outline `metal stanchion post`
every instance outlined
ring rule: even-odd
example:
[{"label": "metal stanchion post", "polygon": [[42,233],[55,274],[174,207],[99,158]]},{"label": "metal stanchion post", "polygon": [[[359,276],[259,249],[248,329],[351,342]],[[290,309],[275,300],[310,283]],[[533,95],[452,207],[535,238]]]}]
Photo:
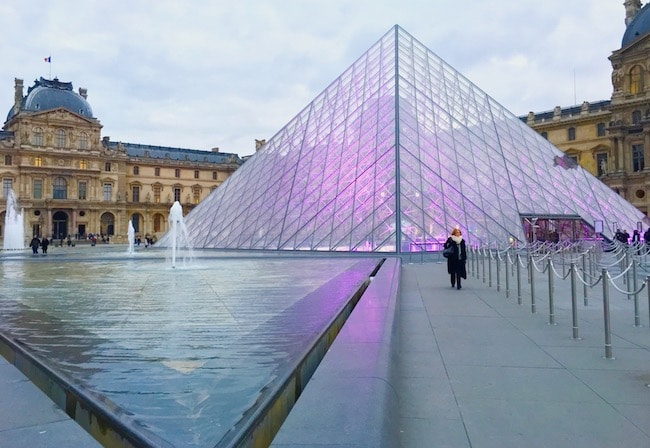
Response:
[{"label": "metal stanchion post", "polygon": [[613,359],[612,353],[611,336],[610,320],[609,297],[609,282],[607,270],[603,268],[602,272],[603,290],[603,306],[604,320],[605,342],[605,355],[606,359]]},{"label": "metal stanchion post", "polygon": [[532,263],[532,258],[530,258],[529,261],[529,272],[531,291],[531,313],[536,313],[535,292],[534,271],[534,267]]},{"label": "metal stanchion post", "polygon": [[[520,258],[520,254],[516,254],[516,270],[517,292],[517,300],[519,305],[523,304],[522,303],[521,284],[521,273]],[[649,294],[649,305],[650,303],[650,292]]]},{"label": "metal stanchion post", "polygon": [[646,276],[646,287],[648,298],[648,303],[649,321],[649,329],[650,327],[650,276]]},{"label": "metal stanchion post", "polygon": [[554,274],[553,276],[552,261],[549,256],[547,267],[548,271],[549,307],[549,325],[555,325],[554,305],[553,288],[553,280]]},{"label": "metal stanchion post", "polygon": [[[583,300],[584,306],[588,306],[588,296],[587,283],[583,281]],[[583,253],[582,260],[582,271],[586,278],[586,257]],[[590,264],[590,271],[592,277],[593,275],[593,264]]]},{"label": "metal stanchion post", "polygon": [[[624,283],[627,287],[628,291],[631,284],[631,279],[630,281],[631,271],[627,270],[626,274],[624,277]],[[630,257],[628,248],[625,249],[624,264],[623,269],[627,269],[629,265],[629,257]],[[627,299],[630,300],[631,298],[630,294],[627,294]]]},{"label": "metal stanchion post", "polygon": [[579,339],[578,323],[577,304],[576,278],[576,265],[572,262],[570,266],[571,272],[571,289],[572,311],[573,339]]},{"label": "metal stanchion post", "polygon": [[639,302],[638,292],[637,269],[637,263],[635,259],[632,261],[633,265],[633,287],[634,295],[633,293],[634,299],[634,327],[641,327],[640,319]]},{"label": "metal stanchion post", "polygon": [[489,279],[488,286],[492,288],[492,252],[490,248],[488,251],[488,273]]},{"label": "metal stanchion post", "polygon": [[497,249],[496,256],[496,291],[500,293],[500,257]]},{"label": "metal stanchion post", "polygon": [[510,265],[509,251],[506,252],[505,263],[505,282],[506,294],[506,298],[509,298],[510,289],[509,286],[509,263]]},{"label": "metal stanchion post", "polygon": [[483,283],[485,283],[486,274],[485,261],[486,256],[485,254],[486,252],[484,248],[483,252],[482,263],[482,267]]}]

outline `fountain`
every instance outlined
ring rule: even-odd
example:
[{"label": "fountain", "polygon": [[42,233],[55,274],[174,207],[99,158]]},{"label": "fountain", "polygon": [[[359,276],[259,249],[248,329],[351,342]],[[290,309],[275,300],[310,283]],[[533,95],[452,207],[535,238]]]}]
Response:
[{"label": "fountain", "polygon": [[170,227],[169,231],[171,240],[171,264],[172,268],[176,268],[176,261],[180,252],[184,265],[188,259],[191,259],[191,247],[187,230],[184,222],[181,204],[176,200],[170,209],[169,221]]},{"label": "fountain", "polygon": [[19,212],[18,204],[14,193],[12,189],[10,189],[7,196],[7,206],[5,220],[4,242],[3,246],[4,250],[21,250],[25,248],[25,242],[23,213]]},{"label": "fountain", "polygon": [[128,230],[127,234],[128,242],[128,253],[133,255],[134,251],[135,230],[131,220],[129,220],[128,225]]}]

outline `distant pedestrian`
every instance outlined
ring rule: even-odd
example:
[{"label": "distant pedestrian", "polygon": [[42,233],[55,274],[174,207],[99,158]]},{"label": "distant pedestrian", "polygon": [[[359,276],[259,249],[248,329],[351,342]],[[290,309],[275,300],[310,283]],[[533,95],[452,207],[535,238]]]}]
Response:
[{"label": "distant pedestrian", "polygon": [[451,247],[453,248],[453,252],[447,259],[447,268],[451,278],[451,283],[452,289],[455,285],[459,289],[461,289],[461,279],[467,279],[466,268],[466,258],[467,260],[466,244],[462,236],[462,233],[459,228],[454,228],[451,233],[451,235],[444,244],[444,249]]},{"label": "distant pedestrian", "polygon": [[47,254],[48,247],[50,243],[46,236],[44,236],[41,242],[42,252],[43,254]]},{"label": "distant pedestrian", "polygon": [[36,236],[34,236],[30,243],[30,247],[32,248],[33,252],[33,254],[38,254],[38,249],[40,245],[40,241],[38,237]]}]

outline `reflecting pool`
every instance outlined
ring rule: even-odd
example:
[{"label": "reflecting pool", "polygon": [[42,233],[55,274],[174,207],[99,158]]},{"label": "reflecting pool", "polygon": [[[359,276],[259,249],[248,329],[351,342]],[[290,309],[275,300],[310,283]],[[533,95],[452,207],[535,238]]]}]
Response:
[{"label": "reflecting pool", "polygon": [[113,404],[137,424],[138,430],[153,434],[174,446],[216,446],[235,428],[246,424],[246,418],[276,382],[286,377],[323,330],[375,268],[377,259],[241,256],[198,252],[191,266],[172,268],[163,250],[141,249],[130,255],[123,246],[57,248],[47,255],[0,256],[0,331],[25,345],[34,354],[75,383],[83,386],[99,398]]}]

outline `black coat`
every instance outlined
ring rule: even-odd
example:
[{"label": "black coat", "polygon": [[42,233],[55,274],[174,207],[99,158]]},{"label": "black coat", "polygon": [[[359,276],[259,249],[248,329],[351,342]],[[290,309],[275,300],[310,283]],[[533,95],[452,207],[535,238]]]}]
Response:
[{"label": "black coat", "polygon": [[447,260],[447,265],[448,273],[450,274],[454,273],[465,279],[467,278],[466,269],[466,263],[467,257],[466,244],[464,238],[458,245],[450,236],[445,243],[443,248],[453,247],[454,251],[451,256]]}]

